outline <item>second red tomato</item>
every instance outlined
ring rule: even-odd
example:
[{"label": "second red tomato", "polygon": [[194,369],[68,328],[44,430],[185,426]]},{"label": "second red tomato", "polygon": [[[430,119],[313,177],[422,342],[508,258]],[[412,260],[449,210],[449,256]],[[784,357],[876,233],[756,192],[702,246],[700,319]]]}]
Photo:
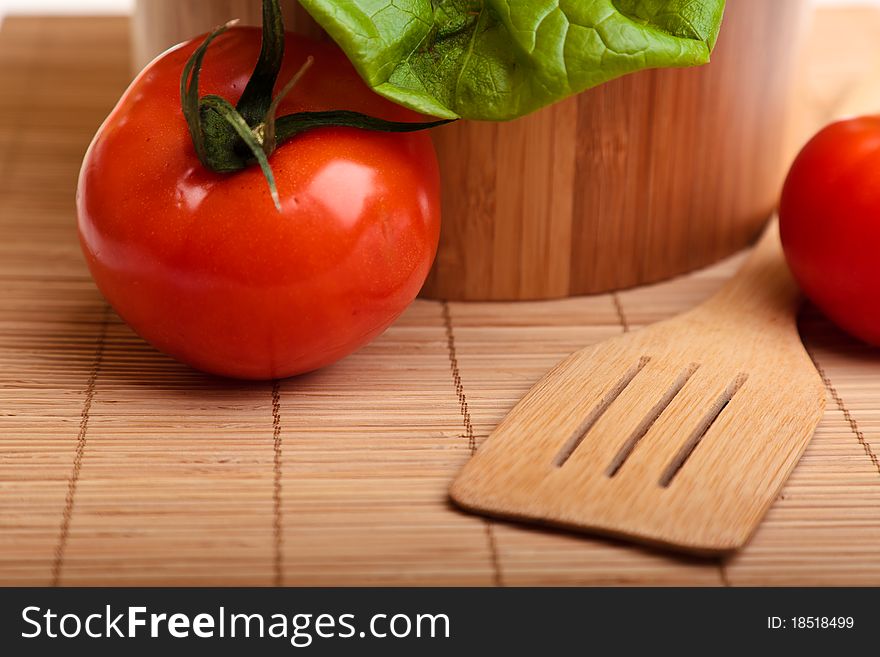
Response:
[{"label": "second red tomato", "polygon": [[828,317],[849,333],[871,344],[880,345],[880,117],[863,117],[833,124],[824,129],[806,145],[794,163],[785,185],[780,206],[780,229],[787,259],[796,278],[807,295]]}]

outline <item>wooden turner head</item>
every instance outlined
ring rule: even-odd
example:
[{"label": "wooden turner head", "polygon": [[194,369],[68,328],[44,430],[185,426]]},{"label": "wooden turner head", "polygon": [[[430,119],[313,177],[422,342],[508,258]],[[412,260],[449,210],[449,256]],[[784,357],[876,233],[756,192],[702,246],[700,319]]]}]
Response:
[{"label": "wooden turner head", "polygon": [[741,547],[750,537],[805,448],[824,412],[825,388],[798,336],[795,315],[800,296],[785,264],[775,221],[739,275],[709,302],[682,316],[575,353],[557,366],[527,394],[478,451],[454,483],[450,494],[458,505],[477,512],[597,532],[709,555]]}]

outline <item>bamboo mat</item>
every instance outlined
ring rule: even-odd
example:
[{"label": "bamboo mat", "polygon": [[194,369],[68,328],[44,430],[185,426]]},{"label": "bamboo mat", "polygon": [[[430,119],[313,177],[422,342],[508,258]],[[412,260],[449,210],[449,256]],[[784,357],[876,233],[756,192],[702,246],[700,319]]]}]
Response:
[{"label": "bamboo mat", "polygon": [[[880,354],[847,339],[810,309],[801,321],[805,341],[828,382],[829,410],[804,458],[749,547],[727,560],[692,560],[608,541],[489,521],[459,513],[448,505],[445,489],[459,468],[521,395],[561,357],[578,348],[686,310],[709,295],[734,272],[741,257],[683,279],[624,293],[548,303],[466,304],[418,301],[388,333],[366,349],[328,370],[274,385],[224,383],[189,370],[148,348],[109,310],[90,281],[76,242],[73,197],[79,162],[92,134],[127,82],[127,25],[124,19],[10,19],[0,33],[0,316],[0,585],[129,585],[521,585],[666,584],[695,585],[880,584]],[[817,43],[828,42],[828,29],[842,29],[852,43],[854,25],[876,26],[866,18],[843,23],[839,14],[818,26]],[[833,99],[810,87],[809,109],[825,117]]]}]

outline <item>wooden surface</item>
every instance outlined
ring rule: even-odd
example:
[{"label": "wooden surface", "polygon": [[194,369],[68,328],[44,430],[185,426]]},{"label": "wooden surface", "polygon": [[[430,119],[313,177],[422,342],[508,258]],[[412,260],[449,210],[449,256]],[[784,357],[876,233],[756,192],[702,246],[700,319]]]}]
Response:
[{"label": "wooden surface", "polygon": [[825,387],[798,335],[796,313],[801,295],[786,265],[777,223],[773,223],[739,273],[711,299],[688,313],[583,349],[564,360],[536,385],[495,430],[453,483],[452,498],[464,508],[505,518],[522,519],[708,555],[740,549],[752,535],[812,437],[825,409]]},{"label": "wooden surface", "polygon": [[[473,518],[452,510],[445,495],[450,482],[474,450],[527,390],[560,358],[584,346],[683,312],[710,296],[735,271],[739,258],[678,281],[612,295],[513,305],[418,302],[382,339],[330,370],[274,386],[220,382],[188,370],[149,349],[107,309],[87,275],[76,241],[72,197],[80,160],[91,136],[127,82],[127,24],[121,19],[10,19],[0,34],[0,309],[0,584],[565,584],[692,584],[697,585],[880,584],[880,354],[843,336],[809,309],[800,323],[809,349],[825,377],[829,408],[809,448],[751,543],[728,560],[685,559],[623,544]],[[828,117],[843,90],[871,68],[878,14],[826,14],[818,24],[803,104]],[[834,76],[832,63],[838,50],[845,57]],[[834,84],[815,84],[817,70]]]}]

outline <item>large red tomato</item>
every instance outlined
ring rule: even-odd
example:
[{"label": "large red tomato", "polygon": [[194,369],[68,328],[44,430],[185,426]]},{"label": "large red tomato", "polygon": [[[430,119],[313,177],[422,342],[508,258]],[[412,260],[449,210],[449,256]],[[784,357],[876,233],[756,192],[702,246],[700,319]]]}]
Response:
[{"label": "large red tomato", "polygon": [[783,190],[780,208],[780,229],[786,256],[794,275],[807,295],[828,316],[845,330],[869,343],[880,345],[880,117],[873,116],[841,121],[828,126],[806,145],[794,163]]},{"label": "large red tomato", "polygon": [[[439,172],[429,135],[369,132],[350,128],[320,128],[282,144],[271,158],[283,209],[278,213],[262,173],[257,165],[233,174],[217,174],[200,165],[179,103],[181,72],[199,43],[194,41],[161,56],[135,81],[96,136],[83,165],[78,192],[79,233],[87,261],[98,287],[122,318],[155,347],[196,368],[229,377],[264,379],[284,377],[323,367],[358,349],[386,329],[416,297],[435,257],[439,235]],[[343,54],[334,46],[288,35],[280,87],[312,56],[314,65],[280,108],[279,116],[296,112],[346,109],[393,121],[416,121],[420,117],[379,97],[366,87]],[[201,80],[202,94],[216,94],[236,103],[260,54],[260,30],[235,28],[217,39],[207,53]]]}]

